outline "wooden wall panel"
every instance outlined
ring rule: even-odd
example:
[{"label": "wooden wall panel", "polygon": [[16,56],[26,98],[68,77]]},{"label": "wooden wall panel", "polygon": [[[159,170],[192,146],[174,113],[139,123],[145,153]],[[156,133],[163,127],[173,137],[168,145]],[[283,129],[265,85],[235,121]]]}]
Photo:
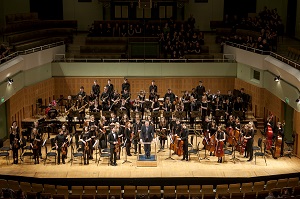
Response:
[{"label": "wooden wall panel", "polygon": [[[293,130],[294,128],[294,133],[298,135],[297,137],[299,138],[300,134],[300,112],[294,111],[294,119],[293,123],[294,125]],[[299,139],[295,141],[294,144],[294,151],[295,153],[299,158],[300,154],[300,139]]]},{"label": "wooden wall panel", "polygon": [[260,88],[256,86],[249,83],[245,82],[240,79],[236,78],[235,80],[235,84],[234,89],[239,89],[244,88],[246,93],[250,94],[252,97],[252,111],[254,112],[255,116],[265,118],[268,116],[269,112],[272,112],[275,117],[279,120],[281,121],[282,115],[282,101],[270,92],[263,88]]},{"label": "wooden wall panel", "polygon": [[[208,89],[210,89],[212,93],[216,93],[217,89],[221,91],[221,93],[226,94],[228,89],[232,90],[235,84],[235,78],[197,78],[193,77],[173,78],[168,77],[164,78],[140,78],[128,78],[128,80],[131,85],[131,92],[134,98],[140,90],[144,90],[149,93],[149,87],[152,80],[155,80],[156,84],[158,87],[158,95],[163,96],[166,92],[169,87],[176,95],[181,96],[183,91],[186,90],[190,91],[198,85],[200,79],[203,81],[203,85]],[[55,85],[54,91],[56,99],[61,95],[67,96],[68,95],[76,95],[79,91],[80,86],[84,86],[86,94],[89,94],[91,90],[94,80],[97,79],[101,92],[102,92],[104,87],[107,83],[108,78],[72,77],[54,77]],[[116,78],[110,77],[111,81],[115,88],[120,92],[122,83],[123,83],[123,78]]]},{"label": "wooden wall panel", "polygon": [[50,79],[49,79],[31,86],[23,88],[23,89],[18,92],[8,100],[8,113],[10,116],[10,120],[8,121],[9,125],[13,120],[18,120],[19,124],[19,126],[21,125],[21,121],[22,119],[30,117],[36,114],[37,111],[36,106],[36,102],[38,98],[42,98],[44,102],[49,103],[49,101],[53,100],[54,92],[54,79],[52,78]]}]

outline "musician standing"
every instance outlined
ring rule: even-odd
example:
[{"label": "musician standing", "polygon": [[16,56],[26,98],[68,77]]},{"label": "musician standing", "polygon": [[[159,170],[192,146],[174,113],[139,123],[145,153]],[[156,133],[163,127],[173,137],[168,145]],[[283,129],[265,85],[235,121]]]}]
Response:
[{"label": "musician standing", "polygon": [[35,160],[35,164],[39,164],[39,153],[41,138],[36,128],[33,128],[32,131],[31,140],[30,144],[33,151],[33,159]]},{"label": "musician standing", "polygon": [[84,122],[85,116],[85,102],[82,95],[78,95],[78,99],[76,103],[76,107],[78,111],[79,109],[79,116],[78,120],[82,123]]},{"label": "musician standing", "polygon": [[140,151],[138,152],[141,153],[141,145],[139,145],[139,150],[138,150],[137,149],[138,141],[140,136],[139,136],[141,131],[142,125],[141,120],[140,122],[140,117],[138,116],[136,116],[136,120],[134,124],[133,125],[134,133],[132,143],[133,141],[134,149],[134,154],[137,154],[137,151]]},{"label": "musician standing", "polygon": [[107,92],[109,93],[110,96],[114,91],[114,86],[115,85],[111,84],[111,79],[108,79],[106,87],[107,88]]},{"label": "musician standing", "polygon": [[[115,127],[114,126],[108,136],[108,141],[110,144],[110,162],[111,166],[117,166],[116,160],[117,158],[117,151],[119,150],[119,146],[117,146],[118,142],[118,134]],[[118,149],[115,148],[118,147]]]},{"label": "musician standing", "polygon": [[[72,97],[73,96],[69,95],[67,101],[65,105],[65,111],[67,114],[67,118],[69,125],[69,131],[72,131],[72,122],[74,117],[73,114],[73,110],[75,107],[75,105],[72,99]],[[49,135],[48,138],[49,140]]]},{"label": "musician standing", "polygon": [[205,87],[203,86],[203,82],[201,81],[199,81],[199,85],[196,87],[196,91],[198,98],[199,96],[198,100],[201,99],[201,98],[205,92]]},{"label": "musician standing", "polygon": [[14,160],[13,164],[18,164],[18,151],[20,148],[20,131],[16,121],[13,121],[12,125],[10,129],[10,143],[13,154],[13,160]]},{"label": "musician standing", "polygon": [[130,152],[131,143],[132,135],[131,123],[130,122],[126,122],[125,127],[124,135],[126,151],[127,156],[132,156]]},{"label": "musician standing", "polygon": [[180,140],[183,141],[183,156],[182,160],[184,160],[188,161],[188,138],[189,132],[186,126],[186,124],[182,124],[182,130],[180,136]]},{"label": "musician standing", "polygon": [[253,159],[253,150],[254,134],[254,130],[253,125],[250,121],[248,125],[247,123],[247,129],[248,127],[246,135],[244,136],[245,137],[243,138],[247,140],[246,147],[246,155],[247,159],[249,155],[249,159],[246,161],[252,161]]},{"label": "musician standing", "polygon": [[78,140],[82,142],[82,146],[84,158],[84,165],[88,165],[89,163],[90,149],[89,151],[90,147],[90,144],[91,138],[89,130],[87,126],[85,126],[82,134],[81,135],[80,140]]},{"label": "musician standing", "polygon": [[58,160],[58,166],[60,163],[60,159],[62,159],[62,163],[65,164],[65,161],[67,150],[66,151],[67,145],[67,140],[62,129],[60,129],[58,130],[59,134],[57,136],[56,134],[55,141],[55,146],[57,150]]},{"label": "musician standing", "polygon": [[277,122],[277,124],[274,128],[274,133],[275,139],[276,141],[277,136],[281,136],[282,137],[281,148],[280,156],[283,157],[284,143],[284,130],[282,125],[281,122]]},{"label": "musician standing", "polygon": [[80,88],[79,94],[78,92],[77,96],[79,99],[79,95],[83,98],[87,97],[86,96],[86,91],[85,93],[84,88],[82,85]]},{"label": "musician standing", "polygon": [[160,143],[160,147],[161,151],[163,148],[164,150],[165,142],[167,139],[167,130],[169,129],[168,127],[168,123],[167,121],[163,116],[160,120],[159,128],[161,133],[161,136],[159,137]]},{"label": "musician standing", "polygon": [[98,80],[94,80],[94,82],[92,86],[92,90],[95,96],[99,97],[100,91],[100,87],[97,81]]},{"label": "musician standing", "polygon": [[121,91],[122,95],[124,91],[127,90],[129,93],[130,91],[130,84],[126,78],[124,78],[124,82],[122,84],[122,93]]},{"label": "musician standing", "polygon": [[155,86],[155,80],[152,80],[151,85],[149,87],[149,93],[151,93],[153,89],[154,93],[157,93],[157,89],[158,91],[157,86],[156,84]]},{"label": "musician standing", "polygon": [[[221,130],[221,126],[218,126],[217,134],[216,135],[217,145],[215,154],[219,153],[218,152],[218,150],[222,151],[225,149],[221,148],[221,147],[220,143],[223,142],[225,142],[225,132]],[[218,163],[222,163],[223,159],[223,156],[219,156],[221,157],[218,157]],[[223,154],[224,156],[224,151]]]},{"label": "musician standing", "polygon": [[145,123],[142,127],[141,132],[141,137],[140,141],[143,143],[145,143],[144,146],[145,153],[145,157],[146,159],[150,159],[151,148],[151,144],[150,143],[152,142],[154,135],[154,130],[153,126],[151,126],[149,125],[149,121],[145,121]]}]

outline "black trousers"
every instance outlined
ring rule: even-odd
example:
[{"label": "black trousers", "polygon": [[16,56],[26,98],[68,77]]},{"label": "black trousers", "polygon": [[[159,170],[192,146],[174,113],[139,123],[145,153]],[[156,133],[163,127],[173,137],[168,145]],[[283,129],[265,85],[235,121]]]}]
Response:
[{"label": "black trousers", "polygon": [[110,158],[110,163],[112,164],[116,164],[117,154],[115,151],[115,146],[111,147],[110,148],[110,155],[111,153]]},{"label": "black trousers", "polygon": [[20,149],[16,148],[12,148],[13,156],[14,164],[17,164],[18,162],[18,150]]},{"label": "black trousers", "polygon": [[126,149],[126,152],[128,156],[130,153],[131,142],[129,141],[127,141],[125,145]]},{"label": "black trousers", "polygon": [[188,140],[185,140],[183,144],[183,159],[189,160],[188,159]]},{"label": "black trousers", "polygon": [[[145,155],[148,156],[150,156],[151,152],[151,145],[149,144],[144,144]],[[150,141],[146,139],[145,142],[149,142]]]},{"label": "black trousers", "polygon": [[35,149],[31,149],[33,150],[33,157],[35,161],[35,163],[39,164],[39,148]]},{"label": "black trousers", "polygon": [[253,157],[253,139],[251,139],[247,141],[246,148],[246,156],[249,156],[249,160],[250,158],[252,161]]},{"label": "black trousers", "polygon": [[84,164],[89,164],[89,162],[90,150],[88,150],[84,149],[83,153],[84,159]]},{"label": "black trousers", "polygon": [[138,153],[136,152],[141,153],[141,145],[138,145],[138,140],[133,140],[133,142],[135,153]]},{"label": "black trousers", "polygon": [[60,159],[62,159],[62,163],[66,163],[65,162],[66,155],[63,155],[61,151],[61,147],[60,146],[57,150],[58,160],[58,164],[60,164]]}]

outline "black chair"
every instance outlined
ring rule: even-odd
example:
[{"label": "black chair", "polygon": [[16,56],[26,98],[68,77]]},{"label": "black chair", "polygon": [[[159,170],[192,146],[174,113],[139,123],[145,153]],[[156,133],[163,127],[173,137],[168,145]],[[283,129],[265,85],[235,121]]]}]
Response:
[{"label": "black chair", "polygon": [[97,164],[98,167],[100,160],[101,162],[101,158],[104,158],[102,159],[107,158],[108,160],[108,165],[110,165],[110,160],[109,162],[110,156],[110,149],[108,148],[104,148],[106,149],[102,149],[100,152],[100,156]]},{"label": "black chair", "polygon": [[22,161],[24,164],[25,160],[24,158],[26,157],[30,157],[30,162],[32,162],[33,153],[31,147],[32,146],[26,146],[26,144],[23,148],[24,151],[21,156],[23,161]]},{"label": "black chair", "polygon": [[4,151],[8,152],[10,149],[10,147],[8,146],[4,146],[4,144],[3,139],[0,139],[0,151]]},{"label": "black chair", "polygon": [[264,143],[264,149],[262,149],[262,140],[260,137],[258,140],[258,147],[260,147],[260,151],[259,152],[255,152],[254,154],[255,158],[255,165],[256,163],[256,157],[259,156],[264,158],[266,166],[267,166],[266,157],[266,156],[265,152],[266,148]]},{"label": "black chair", "polygon": [[71,161],[71,165],[72,165],[74,160],[76,159],[74,158],[80,158],[81,162],[79,163],[82,164],[83,155],[82,148],[76,148],[76,152],[73,145],[72,147],[71,145],[72,156],[71,159],[70,163]]},{"label": "black chair", "polygon": [[54,157],[55,161],[55,166],[56,164],[57,156],[55,142],[55,138],[51,138],[50,141],[51,145],[51,149],[48,153],[48,149],[46,145],[45,147],[46,153],[45,161],[44,159],[44,165],[45,165],[48,158],[49,157]]}]

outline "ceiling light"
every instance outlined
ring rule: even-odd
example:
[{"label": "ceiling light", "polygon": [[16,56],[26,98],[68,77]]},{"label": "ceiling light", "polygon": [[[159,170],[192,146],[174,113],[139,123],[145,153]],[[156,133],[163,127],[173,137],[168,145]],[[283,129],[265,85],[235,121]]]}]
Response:
[{"label": "ceiling light", "polygon": [[276,76],[274,79],[274,81],[279,82],[280,80],[280,76]]},{"label": "ceiling light", "polygon": [[12,78],[8,78],[7,82],[8,82],[9,85],[13,84],[13,79]]}]

